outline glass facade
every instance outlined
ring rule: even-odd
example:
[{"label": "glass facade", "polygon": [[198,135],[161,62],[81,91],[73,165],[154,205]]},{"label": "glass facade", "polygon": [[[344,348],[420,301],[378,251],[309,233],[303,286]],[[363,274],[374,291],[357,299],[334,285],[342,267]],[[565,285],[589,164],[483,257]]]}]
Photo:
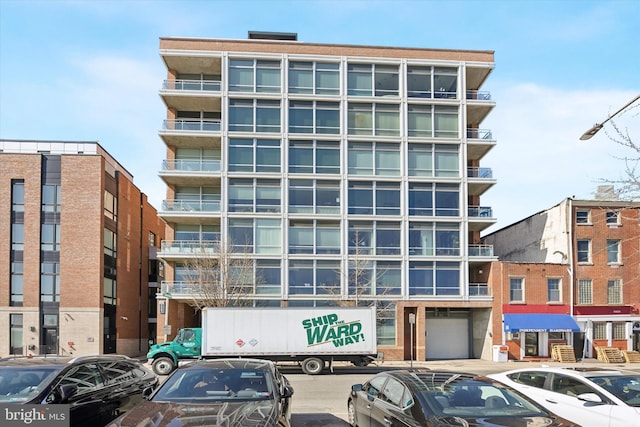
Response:
[{"label": "glass facade", "polygon": [[[480,238],[469,229],[466,219],[469,201],[467,166],[483,157],[469,158],[465,145],[466,128],[480,123],[463,123],[468,117],[461,94],[465,93],[464,62],[430,63],[426,60],[400,59],[371,60],[328,55],[320,61],[314,55],[227,52],[220,58],[222,93],[210,95],[219,98],[219,111],[206,111],[221,119],[221,131],[214,144],[219,144],[220,176],[196,183],[169,184],[184,210],[207,199],[218,203],[219,217],[194,216],[187,221],[172,220],[176,241],[228,239],[237,252],[252,259],[253,291],[248,297],[254,306],[331,306],[340,303],[378,307],[379,344],[396,342],[395,301],[405,299],[427,300],[469,298],[466,272],[470,267],[469,245]],[[175,282],[188,277],[188,261],[172,259]],[[210,138],[189,141],[210,150]]]}]

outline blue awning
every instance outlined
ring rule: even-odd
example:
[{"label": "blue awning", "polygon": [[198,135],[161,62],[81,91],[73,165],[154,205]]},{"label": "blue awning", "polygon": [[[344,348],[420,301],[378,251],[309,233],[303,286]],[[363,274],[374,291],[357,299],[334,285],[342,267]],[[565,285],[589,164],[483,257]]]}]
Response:
[{"label": "blue awning", "polygon": [[572,317],[567,314],[504,314],[504,331],[509,332],[579,332],[580,328]]}]

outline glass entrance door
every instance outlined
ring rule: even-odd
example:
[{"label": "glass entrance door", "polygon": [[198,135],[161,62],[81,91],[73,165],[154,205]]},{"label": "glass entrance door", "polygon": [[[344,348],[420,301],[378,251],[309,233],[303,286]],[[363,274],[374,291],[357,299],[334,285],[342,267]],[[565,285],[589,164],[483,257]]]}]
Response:
[{"label": "glass entrance door", "polygon": [[525,356],[538,356],[538,332],[525,332]]}]

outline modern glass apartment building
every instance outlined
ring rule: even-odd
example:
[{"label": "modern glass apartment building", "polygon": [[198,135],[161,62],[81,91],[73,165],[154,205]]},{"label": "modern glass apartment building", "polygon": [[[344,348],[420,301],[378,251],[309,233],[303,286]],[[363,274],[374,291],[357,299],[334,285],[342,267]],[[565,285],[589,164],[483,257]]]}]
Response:
[{"label": "modern glass apartment building", "polygon": [[170,339],[180,327],[198,324],[193,312],[193,258],[208,253],[214,259],[220,240],[240,250],[249,261],[244,300],[255,306],[297,307],[361,305],[378,307],[378,348],[391,358],[481,357],[488,354],[492,298],[484,267],[494,260],[491,246],[479,246],[480,232],[495,222],[491,208],[480,204],[481,195],[496,183],[490,168],[481,166],[482,159],[496,143],[491,133],[481,125],[496,104],[482,86],[494,67],[493,51],[451,50],[302,43],[291,33],[249,33],[248,40],[160,38],[160,53],[168,72],[160,93],[168,111],[159,134],[168,149],[160,174],[167,185],[167,197],[158,213],[168,224],[167,237],[158,256],[165,261],[166,273],[159,299],[158,340]]}]

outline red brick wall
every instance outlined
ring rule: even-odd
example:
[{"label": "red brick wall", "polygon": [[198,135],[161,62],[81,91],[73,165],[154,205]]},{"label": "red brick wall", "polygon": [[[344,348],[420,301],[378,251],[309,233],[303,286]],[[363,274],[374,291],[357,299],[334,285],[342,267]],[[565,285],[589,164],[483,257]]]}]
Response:
[{"label": "red brick wall", "polygon": [[0,206],[0,242],[4,242],[0,246],[0,306],[5,307],[9,305],[10,297],[9,283],[10,271],[10,255],[11,217],[11,183],[12,179],[23,179],[25,187],[25,227],[24,234],[25,238],[24,253],[24,307],[39,307],[39,268],[32,268],[27,266],[39,266],[40,254],[41,176],[42,157],[37,154],[30,155],[24,154],[0,154],[0,198],[3,202]]}]

